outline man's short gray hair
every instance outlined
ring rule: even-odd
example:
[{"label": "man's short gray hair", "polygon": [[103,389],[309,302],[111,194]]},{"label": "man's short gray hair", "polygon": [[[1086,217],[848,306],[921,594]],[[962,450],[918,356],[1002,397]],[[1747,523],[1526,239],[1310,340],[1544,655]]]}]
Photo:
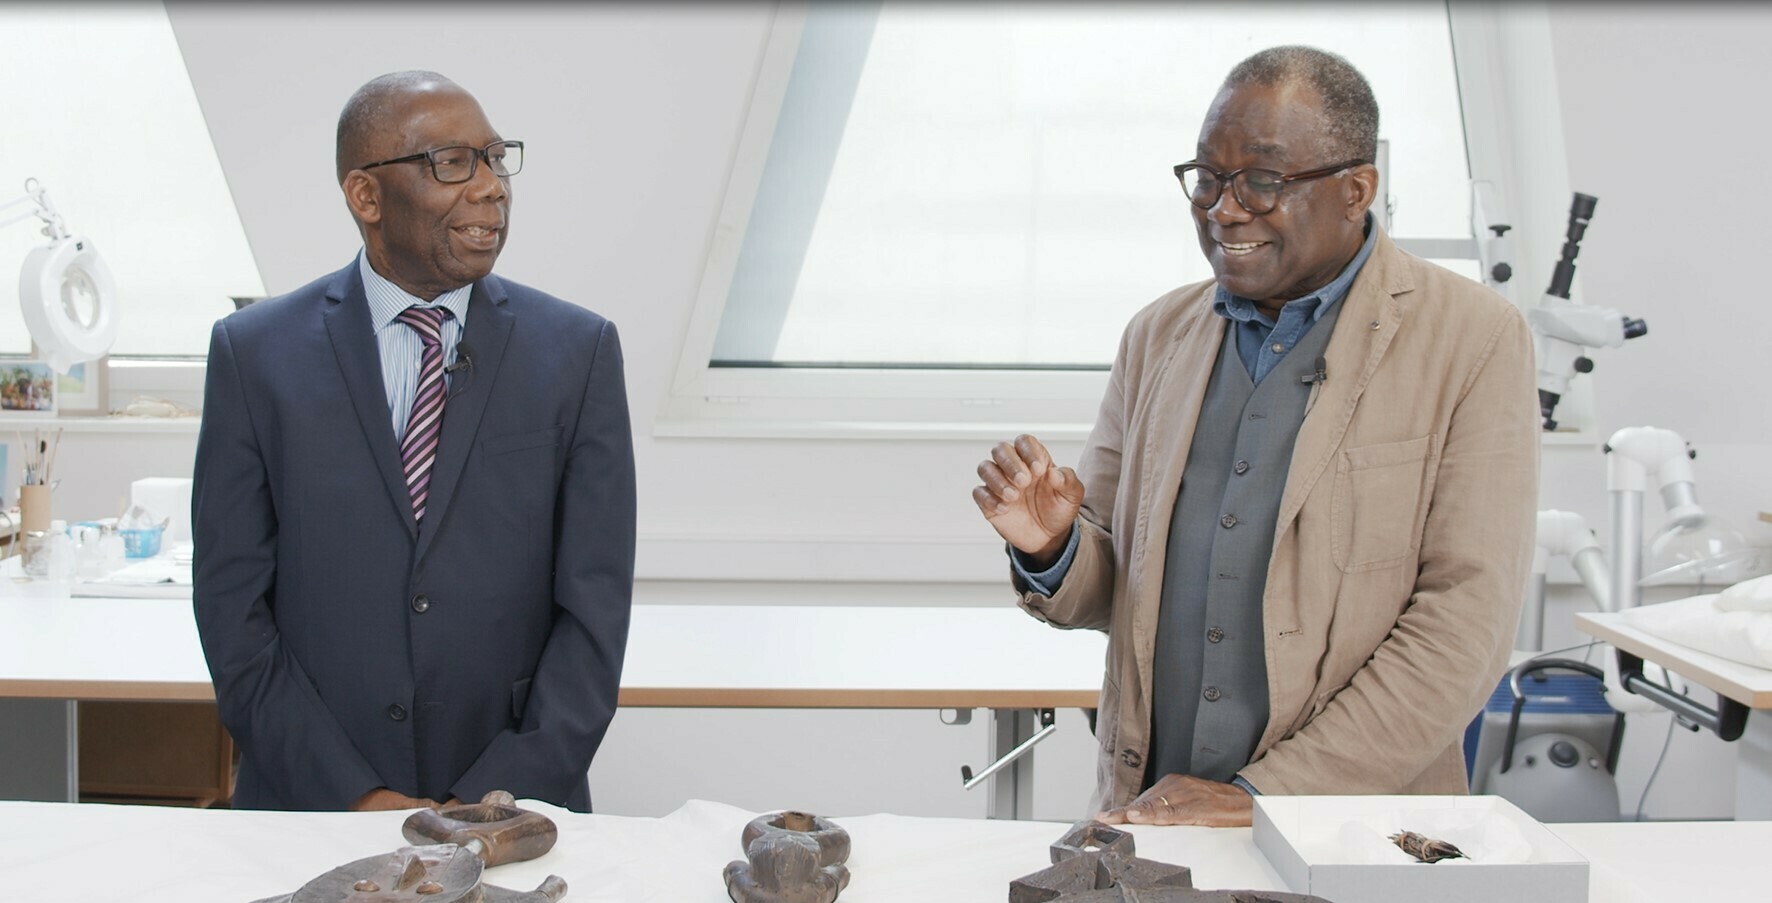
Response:
[{"label": "man's short gray hair", "polygon": [[1226,89],[1247,84],[1274,85],[1293,82],[1309,85],[1321,96],[1326,122],[1326,136],[1331,145],[1333,161],[1324,161],[1321,166],[1353,158],[1376,162],[1379,119],[1378,105],[1369,83],[1353,65],[1339,55],[1308,46],[1288,45],[1263,50],[1247,58],[1233,68],[1222,86]]},{"label": "man's short gray hair", "polygon": [[394,125],[390,118],[395,114],[396,100],[411,90],[433,84],[454,85],[451,80],[436,72],[424,70],[410,70],[385,74],[373,79],[355,91],[342,110],[337,124],[336,155],[337,176],[341,183],[350,171],[373,161],[364,158],[381,133]]}]

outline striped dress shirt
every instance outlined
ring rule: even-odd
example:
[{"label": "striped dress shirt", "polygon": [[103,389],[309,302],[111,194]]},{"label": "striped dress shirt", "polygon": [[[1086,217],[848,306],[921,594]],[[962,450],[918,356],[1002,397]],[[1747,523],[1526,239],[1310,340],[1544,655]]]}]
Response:
[{"label": "striped dress shirt", "polygon": [[423,344],[417,332],[396,318],[408,307],[445,307],[454,315],[443,320],[441,331],[445,367],[455,362],[457,347],[465,325],[472,285],[467,285],[443,294],[429,303],[411,295],[375,271],[366,259],[366,252],[359,252],[359,266],[379,350],[385,387],[396,444],[403,440],[419,377]]}]

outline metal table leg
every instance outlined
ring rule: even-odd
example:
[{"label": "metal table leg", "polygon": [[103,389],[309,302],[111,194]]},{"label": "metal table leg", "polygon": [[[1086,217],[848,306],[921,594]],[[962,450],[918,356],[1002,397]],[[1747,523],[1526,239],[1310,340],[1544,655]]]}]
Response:
[{"label": "metal table leg", "polygon": [[[1056,731],[1055,710],[1046,709],[993,709],[990,747],[991,763],[976,775],[969,766],[962,766],[962,779],[966,789],[972,789],[988,778],[994,777],[987,817],[995,819],[1032,819],[1033,781],[1032,747]],[[962,724],[970,721],[970,710],[965,710],[949,723]]]},{"label": "metal table leg", "polygon": [[78,703],[72,700],[0,699],[0,799],[60,802],[79,802]]},{"label": "metal table leg", "polygon": [[1752,711],[1748,718],[1745,731],[1739,741],[1735,811],[1735,820],[1772,820],[1772,708]]}]

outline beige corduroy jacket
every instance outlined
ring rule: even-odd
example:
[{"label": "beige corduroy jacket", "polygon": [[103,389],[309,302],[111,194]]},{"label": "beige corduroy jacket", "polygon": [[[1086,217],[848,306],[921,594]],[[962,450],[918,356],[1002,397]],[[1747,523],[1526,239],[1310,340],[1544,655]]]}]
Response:
[{"label": "beige corduroy jacket", "polygon": [[[1383,235],[1346,296],[1326,352],[1326,380],[1314,388],[1290,461],[1262,603],[1271,719],[1242,775],[1264,794],[1467,793],[1460,736],[1504,672],[1524,591],[1533,540],[1540,431],[1530,330],[1515,307],[1483,286],[1405,253]],[[1140,791],[1150,736],[1152,659],[1171,517],[1196,421],[1226,326],[1211,310],[1213,282],[1171,291],[1137,314],[1124,334],[1099,417],[1077,468],[1086,489],[1078,550],[1058,592],[1050,597],[1023,591],[1021,606],[1058,627],[1105,629],[1110,637],[1098,721],[1097,805],[1124,805]]]}]

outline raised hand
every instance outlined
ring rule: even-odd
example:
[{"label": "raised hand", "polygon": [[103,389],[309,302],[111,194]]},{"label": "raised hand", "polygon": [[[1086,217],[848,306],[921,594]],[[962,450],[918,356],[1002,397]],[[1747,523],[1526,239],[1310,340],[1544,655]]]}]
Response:
[{"label": "raised hand", "polygon": [[1022,434],[1011,442],[1002,442],[993,447],[990,459],[980,463],[976,471],[984,484],[974,488],[972,496],[982,513],[1005,540],[1043,567],[1052,565],[1062,553],[1084,497],[1084,487],[1072,468],[1056,466],[1044,445],[1032,435]]}]

